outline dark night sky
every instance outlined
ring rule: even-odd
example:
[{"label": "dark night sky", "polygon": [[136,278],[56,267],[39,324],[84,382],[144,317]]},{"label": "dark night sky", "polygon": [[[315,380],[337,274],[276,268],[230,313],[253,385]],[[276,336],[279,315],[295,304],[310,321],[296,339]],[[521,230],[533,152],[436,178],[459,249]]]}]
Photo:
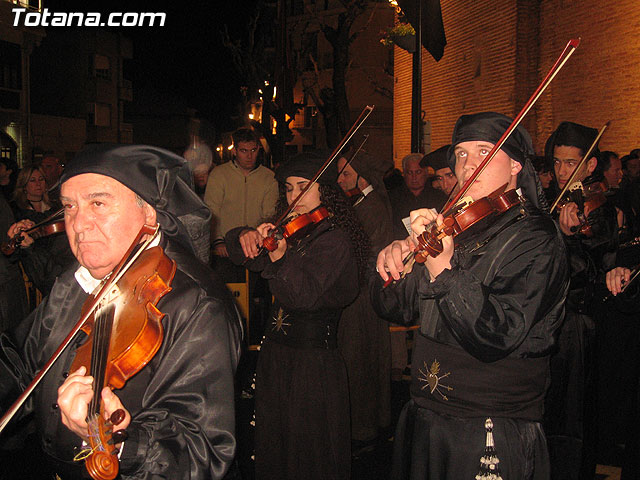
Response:
[{"label": "dark night sky", "polygon": [[234,2],[224,1],[143,2],[132,0],[125,1],[117,0],[106,2],[87,2],[83,0],[44,0],[44,5],[50,12],[73,11],[79,12],[96,11],[105,14],[112,12],[165,12],[167,16],[165,27],[121,27],[120,30],[134,42],[134,91],[151,87],[171,95],[182,97],[190,107],[196,108],[202,116],[213,122],[217,129],[225,130],[234,127],[228,124],[230,116],[233,112],[233,100],[239,97],[239,85],[232,69],[229,56],[220,39],[220,30],[226,24],[232,34],[241,32],[247,14],[257,0],[251,0]]}]

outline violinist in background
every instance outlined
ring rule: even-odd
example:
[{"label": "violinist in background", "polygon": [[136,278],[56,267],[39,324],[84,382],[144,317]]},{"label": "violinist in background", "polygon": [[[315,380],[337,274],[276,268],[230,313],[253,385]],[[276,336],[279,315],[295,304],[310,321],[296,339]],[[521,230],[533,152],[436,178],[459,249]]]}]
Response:
[{"label": "violinist in background", "polygon": [[[416,336],[412,364],[411,399],[402,411],[395,436],[393,467],[391,478],[457,480],[468,478],[490,478],[548,480],[549,466],[545,434],[541,426],[544,394],[549,378],[548,360],[554,344],[554,334],[562,322],[567,284],[566,254],[561,235],[553,221],[544,211],[547,203],[529,158],[533,151],[530,135],[519,126],[468,190],[471,199],[477,201],[500,189],[520,188],[522,197],[501,214],[490,215],[455,237],[443,236],[441,254],[419,263],[401,280],[399,275],[405,268],[402,261],[414,248],[415,235],[422,234],[432,221],[441,226],[444,218],[429,208],[411,212],[413,236],[405,240],[393,242],[378,255],[377,266],[379,273],[370,290],[374,307],[379,314],[392,321],[409,324],[419,318],[420,328]],[[454,128],[448,160],[461,188],[511,124],[511,119],[501,114],[486,112],[460,117]],[[390,276],[398,282],[383,289],[382,285]]]},{"label": "violinist in background", "polygon": [[[50,294],[20,326],[0,337],[0,402],[3,412],[51,356],[78,321],[83,307],[104,280],[112,273],[145,225],[160,225],[160,234],[149,247],[158,245],[176,268],[170,287],[157,303],[157,309],[163,314],[161,342],[158,350],[144,367],[118,390],[93,391],[94,378],[88,375],[85,366],[69,371],[79,346],[87,337],[80,333],[53,365],[20,413],[35,415],[38,440],[28,459],[3,461],[3,473],[9,475],[12,467],[16,478],[52,478],[54,473],[66,480],[86,477],[83,462],[76,459],[89,440],[87,423],[88,405],[95,394],[107,417],[113,419],[113,442],[118,450],[120,479],[220,479],[225,475],[234,458],[236,441],[234,431],[234,371],[239,357],[240,327],[233,301],[223,283],[195,257],[191,240],[181,220],[184,215],[195,216],[208,226],[210,212],[184,180],[188,172],[183,159],[163,149],[148,146],[103,144],[88,146],[69,163],[61,179],[61,199],[65,207],[65,224],[68,240],[77,262],[58,277]],[[112,343],[128,340],[117,337],[125,328],[118,328],[112,335]],[[115,325],[129,325],[131,318],[117,318]],[[43,471],[27,473],[38,465]],[[118,409],[123,416],[111,417]]]},{"label": "violinist in background", "polygon": [[[43,296],[48,295],[55,281],[56,277],[72,264],[74,257],[69,247],[69,243],[63,234],[56,234],[39,238],[21,250],[17,257],[22,263],[26,274]],[[12,230],[19,229],[26,230],[43,221],[60,209],[59,203],[50,200],[44,172],[41,168],[34,166],[22,168],[18,176],[11,206],[16,220],[20,223]],[[32,296],[31,301],[31,310],[37,306]]]},{"label": "violinist in background", "polygon": [[[595,390],[596,350],[596,325],[593,317],[595,284],[613,265],[617,243],[616,210],[600,189],[603,202],[598,201],[598,196],[581,195],[579,188],[559,203],[558,223],[567,247],[570,267],[570,287],[566,305],[567,315],[558,337],[558,347],[551,359],[551,385],[546,399],[545,428],[548,436],[553,479],[590,479],[595,475],[597,430],[597,411]],[[548,161],[553,161],[556,180],[560,190],[564,187],[598,134],[596,129],[571,122],[562,122],[547,140],[545,147],[545,155]],[[600,153],[596,148],[592,157],[587,159],[575,179],[586,189],[603,183],[603,177],[596,172]]]},{"label": "violinist in background", "polygon": [[554,172],[553,163],[549,161],[543,156],[536,156],[532,158],[532,163],[537,174],[548,204],[552,205],[560,191],[558,188],[557,184],[554,180]]},{"label": "violinist in background", "polygon": [[447,162],[447,156],[450,145],[445,145],[430,153],[424,156],[420,162],[420,166],[428,169],[431,168],[434,172],[433,176],[431,177],[432,187],[443,192],[448,197],[451,193],[457,184],[457,180],[455,174],[450,168]]},{"label": "violinist in background", "polygon": [[[362,285],[358,298],[344,310],[339,324],[338,347],[347,366],[351,410],[352,454],[357,455],[374,450],[380,433],[390,426],[390,404],[391,350],[388,324],[373,311],[366,286]],[[337,182],[346,193],[356,190],[354,210],[370,242],[372,252],[376,253],[393,240],[390,205],[382,177],[392,163],[361,150],[350,161],[344,157],[337,159],[338,174]],[[406,365],[405,332],[394,332],[398,337],[399,353]]]},{"label": "violinist in background", "polygon": [[[260,252],[263,241],[274,227],[272,223],[264,223],[255,228],[239,227],[228,232],[225,238],[231,260],[238,264],[245,263],[250,270],[261,272],[275,298],[271,325],[267,325],[256,369],[255,398],[255,479],[287,479],[348,480],[350,476],[350,426],[348,381],[345,364],[337,348],[338,322],[343,309],[357,298],[369,252],[367,239],[347,199],[336,183],[337,172],[334,162],[309,189],[292,212],[299,216],[318,211],[318,207],[325,207],[328,214],[303,235],[278,240],[276,249],[268,253]],[[293,157],[275,172],[281,191],[275,214],[281,216],[307,185],[326,160],[319,152],[306,152]]]}]

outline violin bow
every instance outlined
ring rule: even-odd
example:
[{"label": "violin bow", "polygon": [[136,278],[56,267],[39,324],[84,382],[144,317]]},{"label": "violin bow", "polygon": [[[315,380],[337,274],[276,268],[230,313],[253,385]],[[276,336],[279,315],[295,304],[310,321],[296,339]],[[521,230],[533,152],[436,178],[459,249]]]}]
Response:
[{"label": "violin bow", "polygon": [[345,170],[347,166],[349,166],[354,159],[363,147],[364,145],[367,141],[369,137],[369,134],[365,134],[363,137],[363,140],[360,144],[355,152],[351,157],[345,164],[338,172],[338,177],[339,177],[341,173]]},{"label": "violin bow", "polygon": [[524,117],[530,110],[565,64],[578,46],[580,42],[580,37],[569,41],[565,48],[541,83],[504,133],[485,158],[455,196],[449,200],[443,209],[443,213],[447,211],[453,206],[465,195],[477,178],[484,170],[521,122]]},{"label": "violin bow", "polygon": [[574,182],[580,171],[582,170],[588,159],[590,159],[599,142],[600,139],[610,124],[610,121],[604,124],[596,136],[594,140],[587,151],[582,158],[570,176],[560,193],[555,200],[550,209],[551,214],[557,206],[560,200],[565,194],[570,187]]},{"label": "violin bow", "polygon": [[19,233],[26,233],[28,234],[39,227],[57,219],[59,217],[63,216],[65,208],[66,207],[63,207],[57,211],[46,218],[40,222],[36,224],[35,224],[30,228]]},{"label": "violin bow", "polygon": [[363,110],[358,118],[336,148],[314,176],[300,193],[283,213],[275,222],[275,226],[278,227],[302,199],[309,189],[316,183],[319,178],[338,157],[346,145],[368,117],[376,106],[371,105],[367,105]]},{"label": "violin bow", "polygon": [[[103,281],[102,286],[84,315],[80,319],[43,367],[35,376],[23,392],[0,419],[0,432],[2,432],[9,422],[15,415],[30,395],[35,389],[63,352],[82,328],[95,309],[108,295],[112,286],[119,281],[122,276],[138,257],[159,234],[159,223],[155,226],[144,225],[119,264],[108,278]],[[150,235],[147,239],[133,256],[129,258],[137,246],[144,235]]]},{"label": "violin bow", "polygon": [[[521,122],[524,117],[531,109],[580,44],[580,38],[576,38],[570,40],[548,73],[510,125],[490,151],[486,158],[481,162],[473,173],[458,192],[452,197],[453,189],[447,202],[440,213],[445,214],[458,203],[460,199],[464,196],[479,176],[488,165]],[[403,259],[403,265],[407,266],[409,262],[413,262],[417,252],[414,250]],[[384,289],[394,281],[390,275],[389,278],[383,285]]]}]

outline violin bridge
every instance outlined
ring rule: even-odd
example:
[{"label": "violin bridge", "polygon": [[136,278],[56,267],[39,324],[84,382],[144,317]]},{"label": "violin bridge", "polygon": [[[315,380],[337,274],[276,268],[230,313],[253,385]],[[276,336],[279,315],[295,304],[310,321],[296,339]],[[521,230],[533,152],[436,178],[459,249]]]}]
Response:
[{"label": "violin bridge", "polygon": [[473,199],[469,196],[464,196],[456,203],[456,207],[460,209],[464,209],[468,207],[473,203]]}]

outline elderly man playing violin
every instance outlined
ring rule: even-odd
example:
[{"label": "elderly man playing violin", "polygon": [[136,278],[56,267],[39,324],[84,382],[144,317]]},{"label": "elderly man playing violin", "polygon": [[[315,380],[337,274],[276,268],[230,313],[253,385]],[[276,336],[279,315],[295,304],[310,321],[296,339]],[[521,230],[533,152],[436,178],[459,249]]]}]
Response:
[{"label": "elderly man playing violin", "polygon": [[[415,249],[418,234],[435,235],[452,214],[445,212],[446,220],[434,210],[422,209],[411,213],[413,235],[406,240],[393,242],[378,254],[377,267],[379,274],[371,284],[372,301],[379,314],[397,323],[410,324],[418,318],[420,328],[416,335],[412,363],[411,399],[402,412],[395,436],[393,478],[454,480],[472,478],[549,479],[549,464],[545,436],[541,426],[544,396],[549,376],[549,356],[554,344],[554,333],[562,322],[567,284],[566,254],[560,233],[552,220],[544,210],[547,206],[529,157],[533,152],[530,136],[518,126],[467,191],[472,203],[457,214],[468,211],[498,195],[514,198],[512,190],[518,187],[520,196],[506,207],[482,216],[474,225],[453,236],[441,235],[442,252],[410,268],[402,260]],[[510,125],[512,120],[500,114],[487,112],[461,116],[455,125],[448,161],[462,188]],[[397,282],[383,289],[381,284],[391,276]]]},{"label": "elderly man playing violin", "polygon": [[[104,478],[143,479],[155,478],[202,479],[223,478],[232,463],[235,452],[233,376],[239,356],[240,327],[235,306],[223,283],[194,256],[193,246],[182,219],[209,222],[210,212],[188,186],[188,170],[183,159],[160,148],[138,145],[93,145],[80,152],[65,170],[61,180],[61,199],[65,209],[66,234],[77,263],[57,279],[51,293],[19,328],[0,338],[0,403],[3,412],[57,350],[103,287],[114,276],[114,283],[87,322],[92,334],[78,333],[51,366],[20,415],[34,413],[44,461],[42,474],[56,473],[63,479],[86,477],[82,460],[86,458],[89,471],[89,459],[104,449],[116,465]],[[117,344],[125,352],[140,351],[124,384],[117,385],[116,376],[125,369],[112,353]],[[96,440],[96,432],[88,429],[89,410],[96,404],[104,416],[99,433],[109,441]],[[99,361],[100,341],[106,339],[108,347],[105,364],[107,381],[99,383],[101,372],[93,367]],[[93,342],[90,373],[87,365],[78,367],[76,361],[88,342]],[[146,341],[147,330],[133,330],[134,323],[146,325],[159,322],[151,341]],[[120,268],[131,252],[141,252],[129,270]],[[104,316],[113,319],[106,336],[98,334]],[[160,233],[147,245],[140,247],[140,242],[148,238],[158,224]],[[22,473],[28,467],[15,465]],[[157,257],[160,267],[150,261]]]}]

